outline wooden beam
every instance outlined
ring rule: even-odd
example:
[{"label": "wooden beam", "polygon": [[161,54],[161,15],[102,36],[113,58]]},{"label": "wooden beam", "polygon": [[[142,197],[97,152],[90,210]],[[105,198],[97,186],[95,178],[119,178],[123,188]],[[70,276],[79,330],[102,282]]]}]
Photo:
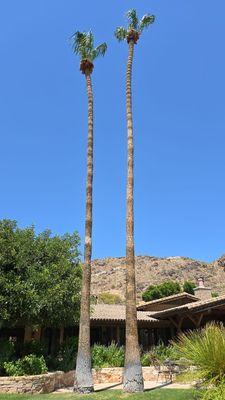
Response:
[{"label": "wooden beam", "polygon": [[199,316],[197,324],[197,328],[199,328],[201,324],[204,314],[202,312]]},{"label": "wooden beam", "polygon": [[189,314],[187,314],[187,317],[192,321],[196,328],[199,328],[200,325],[203,317],[204,315],[202,312],[200,315],[196,315],[196,319],[193,315]]},{"label": "wooden beam", "polygon": [[177,328],[178,332],[181,332],[181,328],[184,318],[185,317],[181,317],[177,322],[174,318],[170,317],[169,318],[169,319],[173,325]]},{"label": "wooden beam", "polygon": [[196,328],[197,326],[197,321],[192,315],[188,314],[187,315],[187,316],[191,322],[195,325]]}]

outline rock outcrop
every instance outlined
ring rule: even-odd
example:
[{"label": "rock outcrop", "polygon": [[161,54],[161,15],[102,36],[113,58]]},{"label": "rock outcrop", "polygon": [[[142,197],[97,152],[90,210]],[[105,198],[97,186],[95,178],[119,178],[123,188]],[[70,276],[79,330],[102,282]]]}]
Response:
[{"label": "rock outcrop", "polygon": [[[182,284],[184,281],[188,280],[196,282],[199,277],[204,277],[206,285],[211,287],[213,291],[221,294],[225,294],[225,255],[211,263],[204,262],[184,257],[176,257],[160,258],[148,256],[136,256],[136,273],[137,297],[141,299],[141,293],[151,284],[157,284],[169,280],[178,281]],[[106,258],[93,260],[92,265],[92,294],[97,295],[103,292],[118,293],[123,300],[125,297],[125,258]]]}]

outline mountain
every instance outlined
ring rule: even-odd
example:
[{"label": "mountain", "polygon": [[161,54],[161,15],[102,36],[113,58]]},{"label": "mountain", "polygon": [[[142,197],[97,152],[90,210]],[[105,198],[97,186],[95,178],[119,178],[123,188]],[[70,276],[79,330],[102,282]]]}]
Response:
[{"label": "mountain", "polygon": [[[137,296],[140,301],[141,293],[151,284],[158,284],[170,280],[177,281],[182,283],[187,280],[197,282],[198,277],[204,277],[206,287],[211,287],[213,292],[217,292],[220,294],[225,294],[225,255],[211,263],[178,256],[176,257],[161,258],[149,256],[136,256],[136,274]],[[125,258],[106,258],[93,260],[92,265],[92,294],[96,296],[104,292],[108,292],[119,295],[123,300],[125,297]]]}]

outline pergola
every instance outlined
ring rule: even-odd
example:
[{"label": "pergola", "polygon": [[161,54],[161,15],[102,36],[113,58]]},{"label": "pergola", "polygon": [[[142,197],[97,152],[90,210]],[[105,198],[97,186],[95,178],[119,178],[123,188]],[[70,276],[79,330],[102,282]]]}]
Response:
[{"label": "pergola", "polygon": [[225,296],[221,296],[216,298],[212,298],[208,300],[202,300],[176,307],[154,313],[154,318],[160,320],[164,320],[170,321],[172,325],[176,328],[178,333],[184,330],[191,328],[198,328],[208,322],[212,321],[216,321],[225,322]]}]

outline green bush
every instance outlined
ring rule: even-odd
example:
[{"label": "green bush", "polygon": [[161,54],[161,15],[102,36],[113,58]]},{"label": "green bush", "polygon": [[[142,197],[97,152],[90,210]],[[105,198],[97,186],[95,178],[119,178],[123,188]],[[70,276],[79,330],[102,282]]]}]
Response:
[{"label": "green bush", "polygon": [[7,375],[12,376],[33,375],[37,375],[46,373],[48,370],[43,356],[39,357],[35,356],[37,355],[30,354],[16,361],[6,362],[4,364],[4,368],[6,372]]},{"label": "green bush", "polygon": [[144,367],[150,366],[152,364],[152,360],[150,356],[149,352],[145,352],[147,353],[143,353],[141,357],[141,365]]},{"label": "green bush", "polygon": [[72,337],[66,340],[60,345],[56,355],[54,356],[47,356],[46,360],[49,370],[58,370],[62,371],[67,372],[74,369],[75,368],[77,351],[78,349],[78,338]]},{"label": "green bush", "polygon": [[214,388],[207,389],[207,391],[203,394],[202,398],[205,400],[224,400],[225,398],[225,382],[223,382],[217,386],[213,387]]},{"label": "green bush", "polygon": [[98,298],[99,302],[105,304],[119,304],[123,303],[123,302],[119,295],[106,292],[102,293],[98,296]]},{"label": "green bush", "polygon": [[124,358],[125,356],[124,347],[120,347],[114,343],[110,344],[112,345],[108,346],[99,345],[95,344],[92,348],[92,366],[95,368],[119,367],[121,367],[124,365]]},{"label": "green bush", "polygon": [[144,291],[142,295],[142,298],[145,302],[161,298],[180,293],[181,291],[180,283],[172,281],[167,281],[162,284],[156,285],[151,285]]},{"label": "green bush", "polygon": [[211,323],[200,330],[181,334],[175,342],[174,340],[174,348],[177,358],[183,357],[188,361],[189,365],[193,365],[197,367],[196,376],[200,380],[207,385],[214,384],[218,385],[222,382],[225,375],[225,327],[221,324]]},{"label": "green bush", "polygon": [[12,360],[15,353],[15,348],[14,343],[8,340],[0,340],[0,375],[4,375],[5,370],[4,367],[4,363]]},{"label": "green bush", "polygon": [[194,289],[196,286],[197,285],[193,282],[189,281],[185,281],[183,285],[183,291],[192,295],[196,294],[194,293]]},{"label": "green bush", "polygon": [[161,343],[156,346],[153,347],[150,351],[145,353],[141,356],[141,360],[142,366],[149,366],[155,363],[155,362],[162,363],[167,359],[175,359],[174,350],[172,346],[166,346],[162,343]]},{"label": "green bush", "polygon": [[46,342],[39,341],[35,340],[33,340],[29,342],[25,342],[20,348],[20,353],[21,357],[23,357],[30,354],[33,354],[37,356],[42,356],[43,354],[44,358],[46,358],[48,353],[48,347]]}]

